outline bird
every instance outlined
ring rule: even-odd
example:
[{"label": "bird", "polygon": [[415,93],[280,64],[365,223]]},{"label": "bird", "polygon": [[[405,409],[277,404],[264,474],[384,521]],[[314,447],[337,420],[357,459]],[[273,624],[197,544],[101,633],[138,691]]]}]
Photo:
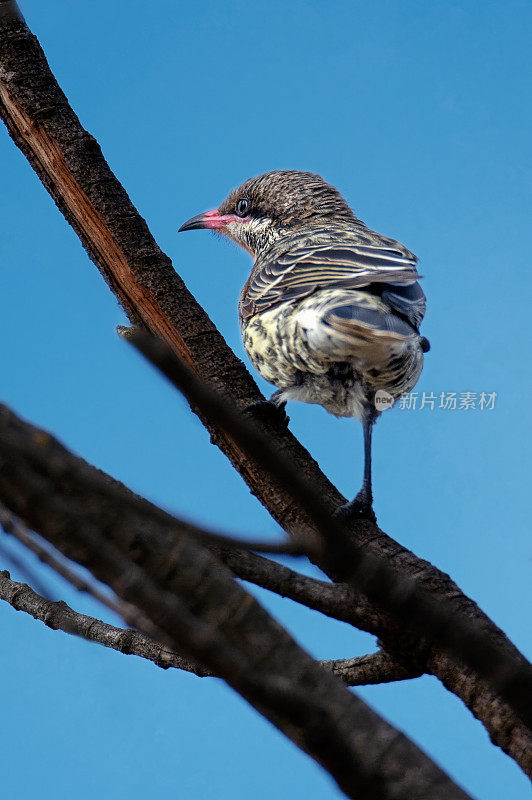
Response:
[{"label": "bird", "polygon": [[376,519],[373,507],[372,472],[372,429],[383,411],[416,386],[430,342],[418,332],[426,310],[426,297],[420,285],[416,256],[397,241],[372,230],[358,218],[338,190],[317,174],[294,170],[276,170],[248,179],[230,193],[218,208],[196,215],[180,226],[179,231],[210,229],[229,238],[246,250],[255,262],[239,297],[239,320],[245,350],[254,367],[265,380],[278,388],[266,402],[283,413],[287,401],[296,400],[319,405],[337,417],[351,417],[361,420],[364,438],[364,465],[362,487],[353,500],[336,509],[339,516]]}]

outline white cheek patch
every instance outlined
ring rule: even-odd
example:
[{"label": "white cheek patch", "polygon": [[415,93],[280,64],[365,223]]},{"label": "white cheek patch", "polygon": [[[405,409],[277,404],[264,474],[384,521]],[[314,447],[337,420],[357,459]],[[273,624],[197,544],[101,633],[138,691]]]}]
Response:
[{"label": "white cheek patch", "polygon": [[249,250],[254,244],[256,240],[271,224],[271,219],[267,218],[259,218],[261,219],[237,220],[232,220],[226,224],[226,231],[227,235],[240,245]]},{"label": "white cheek patch", "polygon": [[228,235],[232,238],[237,241],[241,241],[242,232],[242,228],[245,223],[238,221],[231,221],[226,224],[226,230]]}]

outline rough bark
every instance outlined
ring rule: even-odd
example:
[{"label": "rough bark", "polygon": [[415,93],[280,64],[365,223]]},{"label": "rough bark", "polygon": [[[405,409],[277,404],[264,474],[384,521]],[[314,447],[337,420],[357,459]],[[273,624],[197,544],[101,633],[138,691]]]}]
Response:
[{"label": "rough bark", "polygon": [[[239,550],[225,543],[221,545],[201,543],[229,568],[233,575],[335,619],[353,624],[358,627],[371,625],[371,616],[367,601],[348,586],[315,579],[297,572],[283,565],[250,552]],[[125,617],[123,606],[115,605],[107,594],[73,570],[33,536],[29,530],[0,502],[0,525],[6,533],[10,534],[79,591],[91,594],[95,599],[121,616]],[[176,546],[181,535],[189,535],[188,525],[182,526],[181,521],[154,506],[102,472],[96,470],[87,464],[87,469],[93,472],[114,488],[115,504],[119,507],[131,500],[147,518],[163,520],[172,532]]]},{"label": "rough bark", "polygon": [[106,478],[64,449],[54,438],[24,423],[4,408],[0,414],[0,495],[5,505],[67,557],[88,568],[96,578],[110,586],[118,597],[138,608],[167,638],[166,644],[219,675],[274,724],[326,768],[349,797],[374,799],[461,798],[468,796],[402,734],[393,729],[299,647],[286,631],[235,581],[228,569],[191,537],[176,534],[166,521],[143,513],[137,503],[116,504],[117,490]]},{"label": "rough bark", "polygon": [[[220,677],[212,671],[161,644],[157,639],[130,628],[120,628],[98,619],[76,611],[63,601],[54,601],[40,595],[26,584],[12,580],[8,571],[0,571],[0,598],[18,611],[23,611],[53,630],[58,630],[98,644],[126,655],[133,655],[150,661],[158,667],[165,669],[173,668],[192,673],[199,677]],[[409,679],[417,676],[395,662],[380,650],[373,654],[347,659],[327,660],[318,662],[321,667],[339,677],[347,686],[357,686]]]},{"label": "rough bark", "polygon": [[350,624],[371,633],[376,633],[379,628],[379,619],[374,613],[374,608],[362,594],[358,593],[349,585],[341,583],[334,584],[308,577],[285,566],[251,553],[238,553],[232,548],[214,546],[210,548],[231,570],[237,577],[255,584],[308,607],[330,617]]},{"label": "rough bark", "polygon": [[157,666],[165,669],[173,667],[195,674],[200,677],[214,676],[211,671],[162,645],[158,641],[135,630],[119,628],[90,616],[75,611],[63,601],[54,602],[38,594],[26,584],[12,580],[7,571],[0,571],[0,598],[18,611],[22,611],[41,621],[53,630],[60,630],[127,655],[136,655],[151,661]]},{"label": "rough bark", "polygon": [[322,666],[330,670],[344,681],[347,685],[356,686],[399,681],[415,678],[423,674],[423,668],[399,663],[394,658],[384,651],[380,650],[374,653],[348,659],[334,660],[321,662]]}]

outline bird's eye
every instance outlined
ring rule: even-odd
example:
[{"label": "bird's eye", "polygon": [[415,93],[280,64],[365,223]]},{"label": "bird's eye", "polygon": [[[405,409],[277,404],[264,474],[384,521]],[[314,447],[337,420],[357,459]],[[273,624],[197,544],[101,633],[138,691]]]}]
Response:
[{"label": "bird's eye", "polygon": [[245,217],[248,212],[250,205],[249,201],[245,198],[240,198],[237,203],[236,208],[237,215],[241,217]]}]

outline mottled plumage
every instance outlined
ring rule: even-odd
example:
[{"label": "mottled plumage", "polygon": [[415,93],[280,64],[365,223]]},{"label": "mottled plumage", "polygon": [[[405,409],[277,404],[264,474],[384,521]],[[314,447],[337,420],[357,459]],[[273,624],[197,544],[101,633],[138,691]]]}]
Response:
[{"label": "mottled plumage", "polygon": [[396,398],[414,387],[419,377],[428,343],[418,331],[425,312],[425,297],[418,282],[417,258],[401,244],[369,229],[353,213],[337,190],[312,173],[276,171],[246,181],[215,211],[193,218],[181,228],[208,227],[218,229],[249,251],[256,261],[240,296],[239,313],[245,349],[259,373],[278,388],[271,400],[278,405],[289,399],[319,404],[334,415],[360,417],[365,428],[366,458],[363,488],[348,510],[371,513],[370,441],[372,425],[380,413],[374,397],[379,389]]}]

